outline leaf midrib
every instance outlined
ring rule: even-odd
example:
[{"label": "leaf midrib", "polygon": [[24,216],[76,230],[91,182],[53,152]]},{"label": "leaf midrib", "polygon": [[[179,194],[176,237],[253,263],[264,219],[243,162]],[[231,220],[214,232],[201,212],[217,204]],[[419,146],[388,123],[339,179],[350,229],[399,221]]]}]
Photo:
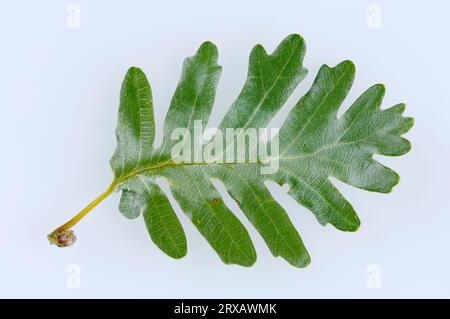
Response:
[{"label": "leaf midrib", "polygon": [[115,186],[117,186],[125,182],[130,179],[135,177],[140,174],[147,172],[147,171],[160,170],[167,168],[172,168],[188,166],[214,165],[226,165],[241,164],[239,165],[246,164],[262,164],[260,161],[241,163],[236,162],[232,163],[201,162],[183,163],[176,163],[171,160],[164,161],[160,164],[151,166],[147,166],[131,172],[124,176],[114,180],[112,184]]}]

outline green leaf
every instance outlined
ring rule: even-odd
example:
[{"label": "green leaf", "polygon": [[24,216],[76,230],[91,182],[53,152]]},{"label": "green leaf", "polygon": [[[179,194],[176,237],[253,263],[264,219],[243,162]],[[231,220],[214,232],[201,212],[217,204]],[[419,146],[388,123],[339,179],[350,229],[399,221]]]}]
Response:
[{"label": "green leaf", "polygon": [[[413,125],[413,119],[401,116],[406,106],[400,104],[384,110],[380,108],[385,89],[379,83],[366,90],[339,118],[337,114],[352,85],[356,69],[351,61],[345,61],[334,67],[322,66],[311,88],[293,108],[278,133],[271,141],[279,140],[278,169],[272,174],[263,174],[261,169],[268,162],[251,160],[250,151],[245,154],[245,161],[206,162],[195,147],[191,155],[193,162],[174,160],[171,153],[179,142],[171,136],[178,128],[184,128],[195,137],[196,131],[206,127],[213,106],[221,68],[217,63],[218,55],[216,45],[205,41],[194,55],[184,61],[180,82],[177,87],[164,123],[164,136],[162,146],[156,149],[153,144],[155,132],[151,89],[143,72],[134,66],[128,70],[122,86],[117,129],[117,147],[111,161],[114,179],[109,189],[87,207],[88,211],[114,189],[122,191],[119,209],[126,218],[138,218],[142,213],[151,238],[160,249],[170,256],[180,258],[186,254],[187,248],[184,231],[167,197],[154,180],[159,177],[167,179],[173,196],[183,211],[225,263],[251,266],[256,260],[256,253],[247,230],[226,205],[211,180],[220,180],[250,222],[263,238],[273,255],[281,257],[294,266],[303,267],[309,264],[310,258],[300,236],[286,212],[274,199],[264,183],[270,181],[289,186],[288,194],[313,213],[322,225],[331,224],[342,231],[356,231],[361,223],[352,206],[329,180],[330,176],[364,190],[387,193],[399,182],[399,175],[372,158],[374,154],[397,156],[410,151],[410,142],[402,137]],[[243,138],[248,149],[255,148],[243,130],[265,128],[287,100],[308,71],[302,66],[305,50],[304,40],[298,35],[291,35],[282,41],[271,55],[259,44],[251,51],[247,80],[241,92],[224,117],[212,141],[229,128],[240,128],[235,138]],[[214,156],[235,152],[233,144],[225,147]],[[86,209],[79,214],[85,216]]]}]

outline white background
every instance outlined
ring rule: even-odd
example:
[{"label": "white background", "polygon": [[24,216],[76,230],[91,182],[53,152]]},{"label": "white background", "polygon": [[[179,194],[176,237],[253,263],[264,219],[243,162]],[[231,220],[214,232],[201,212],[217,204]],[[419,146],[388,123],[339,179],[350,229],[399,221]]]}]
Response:
[{"label": "white background", "polygon": [[[450,67],[449,22],[450,6],[448,1],[375,1],[381,13],[379,29],[367,23],[373,8],[368,1],[226,1],[213,5],[213,1],[121,1],[77,1],[81,11],[80,28],[68,28],[67,1],[10,1],[2,3],[0,14],[1,161],[0,282],[0,297],[134,297],[173,298],[232,297],[302,298],[317,297],[450,297],[450,171],[449,167]],[[287,210],[311,254],[312,262],[306,270],[293,268],[281,259],[273,258],[260,237],[233,204],[232,209],[248,228],[258,253],[258,262],[251,268],[224,265],[175,204],[176,211],[187,233],[189,255],[181,260],[173,260],[159,251],[149,238],[142,219],[128,221],[118,211],[118,194],[113,194],[76,227],[79,242],[71,248],[60,249],[47,243],[46,234],[68,219],[107,187],[112,177],[108,162],[115,146],[114,132],[121,81],[128,67],[134,64],[144,69],[152,86],[157,127],[157,142],[161,142],[162,123],[180,74],[182,59],[193,54],[202,41],[211,39],[217,46],[223,71],[210,125],[215,126],[238,94],[246,78],[248,56],[252,46],[261,42],[270,53],[283,38],[292,33],[300,33],[308,44],[304,63],[310,72],[274,120],[274,126],[280,125],[290,109],[309,87],[321,64],[333,65],[350,58],[356,65],[357,73],[354,85],[344,107],[375,82],[387,86],[384,108],[399,102],[407,103],[406,115],[416,118],[416,124],[408,136],[414,147],[407,156],[379,159],[401,175],[401,182],[390,195],[370,193],[336,182],[339,188],[356,209],[363,223],[357,233],[340,232],[330,226],[321,227],[309,211],[297,204],[280,189],[271,185],[275,197]],[[372,288],[366,283],[379,274],[381,288]],[[73,288],[76,271],[80,272],[80,288]]]}]

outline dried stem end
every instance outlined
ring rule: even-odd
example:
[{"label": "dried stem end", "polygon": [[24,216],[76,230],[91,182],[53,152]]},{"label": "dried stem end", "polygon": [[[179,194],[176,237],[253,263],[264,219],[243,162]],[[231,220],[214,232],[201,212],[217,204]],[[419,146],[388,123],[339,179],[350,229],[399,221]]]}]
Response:
[{"label": "dried stem end", "polygon": [[71,230],[63,230],[59,232],[54,234],[53,233],[47,236],[48,239],[51,244],[54,244],[59,247],[67,247],[73,245],[76,241],[77,237],[76,239],[75,233]]}]

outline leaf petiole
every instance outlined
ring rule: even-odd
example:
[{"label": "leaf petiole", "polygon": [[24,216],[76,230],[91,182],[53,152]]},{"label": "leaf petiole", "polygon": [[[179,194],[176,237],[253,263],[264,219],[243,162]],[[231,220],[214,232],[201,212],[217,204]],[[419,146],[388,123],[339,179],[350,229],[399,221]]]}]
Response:
[{"label": "leaf petiole", "polygon": [[117,182],[111,184],[105,191],[92,201],[83,209],[76,215],[66,223],[57,228],[51,233],[47,237],[51,244],[55,244],[59,247],[66,247],[72,245],[76,240],[74,232],[70,229],[74,226],[94,208],[106,198],[111,194],[117,185]]}]

